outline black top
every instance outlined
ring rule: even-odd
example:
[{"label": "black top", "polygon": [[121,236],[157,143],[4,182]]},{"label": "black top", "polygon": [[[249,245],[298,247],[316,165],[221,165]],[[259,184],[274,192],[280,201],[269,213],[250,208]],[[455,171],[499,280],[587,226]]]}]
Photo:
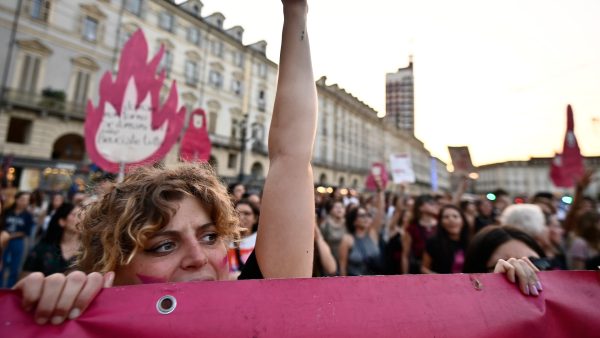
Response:
[{"label": "black top", "polygon": [[426,244],[426,251],[431,258],[431,270],[437,273],[447,274],[452,273],[452,267],[454,263],[454,259],[457,252],[462,249],[464,254],[465,249],[461,246],[460,242],[446,239],[444,240],[440,235],[436,235],[428,240]]},{"label": "black top", "polygon": [[238,280],[253,279],[262,279],[264,278],[261,271],[255,256],[255,252],[253,251],[244,265],[241,270],[241,274],[238,276]]},{"label": "black top", "polygon": [[385,274],[395,275],[398,274],[402,274],[402,256],[403,250],[402,237],[400,233],[398,233],[389,240],[385,246],[384,252],[385,268]]},{"label": "black top", "polygon": [[68,260],[68,261],[64,259],[60,246],[43,242],[39,242],[29,254],[22,270],[32,272],[41,272],[46,276],[56,273],[64,273],[68,270],[75,260],[75,256]]}]

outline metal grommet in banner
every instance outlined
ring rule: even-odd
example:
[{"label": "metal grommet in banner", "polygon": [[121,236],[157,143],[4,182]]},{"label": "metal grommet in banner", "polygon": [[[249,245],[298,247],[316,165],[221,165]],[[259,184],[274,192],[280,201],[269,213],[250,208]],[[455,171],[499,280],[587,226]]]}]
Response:
[{"label": "metal grommet in banner", "polygon": [[158,300],[156,304],[157,311],[161,314],[168,314],[172,313],[175,309],[177,305],[177,303],[176,298],[170,295],[165,295]]}]

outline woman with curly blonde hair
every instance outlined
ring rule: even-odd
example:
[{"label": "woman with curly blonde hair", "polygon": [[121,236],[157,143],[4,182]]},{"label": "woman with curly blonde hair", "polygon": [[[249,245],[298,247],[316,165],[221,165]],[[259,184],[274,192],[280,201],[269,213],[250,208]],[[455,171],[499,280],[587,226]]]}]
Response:
[{"label": "woman with curly blonde hair", "polygon": [[[37,324],[60,324],[66,319],[77,318],[104,286],[199,280],[219,280],[228,279],[227,243],[239,237],[238,220],[224,188],[209,167],[183,165],[172,169],[152,168],[140,168],[128,174],[124,181],[113,185],[102,199],[89,207],[82,222],[82,251],[78,261],[78,270],[67,275],[55,274],[44,278],[42,274],[32,273],[15,287],[22,291],[24,309],[35,309],[34,314]],[[255,250],[246,263],[239,278],[271,278],[310,277],[312,272],[314,207],[313,180],[311,161],[316,125],[317,99],[306,29],[307,0],[283,0],[284,21],[278,81],[269,136],[269,170],[265,183],[261,208],[260,230],[257,235]],[[288,191],[295,191],[291,199]]]}]

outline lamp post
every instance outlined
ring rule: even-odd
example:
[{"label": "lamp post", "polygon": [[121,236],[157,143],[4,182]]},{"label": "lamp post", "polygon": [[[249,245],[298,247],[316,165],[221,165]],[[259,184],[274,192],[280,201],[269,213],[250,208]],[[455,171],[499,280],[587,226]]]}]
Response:
[{"label": "lamp post", "polygon": [[244,114],[243,118],[239,123],[241,130],[240,141],[241,145],[240,154],[240,167],[239,171],[238,180],[241,183],[243,183],[245,179],[244,169],[245,165],[245,161],[246,145],[247,141],[250,141],[250,139],[247,139],[247,133],[246,131],[248,119],[248,115]]},{"label": "lamp post", "polygon": [[245,183],[246,176],[244,172],[246,155],[247,145],[248,141],[261,141],[264,136],[264,128],[261,124],[256,122],[251,124],[252,131],[249,136],[247,132],[248,122],[248,114],[244,114],[242,119],[239,123],[239,127],[241,128],[240,139],[240,167],[238,177],[238,182]]}]

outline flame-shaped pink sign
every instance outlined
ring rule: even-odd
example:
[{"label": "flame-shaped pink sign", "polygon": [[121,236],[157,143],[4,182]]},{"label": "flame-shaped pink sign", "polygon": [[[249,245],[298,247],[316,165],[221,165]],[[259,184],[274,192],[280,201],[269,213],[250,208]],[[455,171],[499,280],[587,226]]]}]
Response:
[{"label": "flame-shaped pink sign", "polygon": [[92,101],[88,100],[85,127],[85,135],[86,149],[91,160],[108,172],[118,172],[120,163],[124,163],[126,168],[155,162],[163,158],[177,140],[183,126],[185,115],[185,107],[178,108],[178,94],[176,84],[173,80],[167,100],[161,106],[159,101],[161,89],[166,76],[164,71],[156,75],[157,68],[164,53],[164,46],[147,64],[148,52],[148,45],[142,30],[137,30],[124,46],[119,65],[119,69],[115,81],[109,71],[105,73],[100,82],[98,107],[94,107]]}]

